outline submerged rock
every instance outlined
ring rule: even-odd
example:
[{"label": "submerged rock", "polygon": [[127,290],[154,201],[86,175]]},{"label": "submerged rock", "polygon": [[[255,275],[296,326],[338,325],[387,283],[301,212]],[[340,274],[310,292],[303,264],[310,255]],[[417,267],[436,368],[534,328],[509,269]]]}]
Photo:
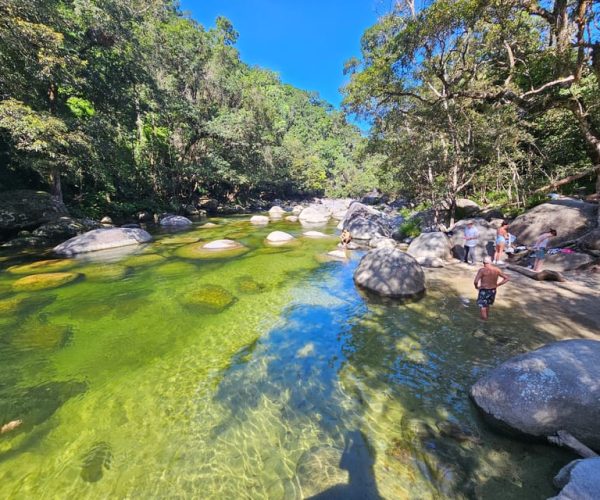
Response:
[{"label": "submerged rock", "polygon": [[241,276],[235,279],[236,288],[239,293],[248,294],[255,294],[264,292],[267,288],[267,286],[257,281],[251,276]]},{"label": "submerged rock", "polygon": [[101,264],[87,267],[83,271],[83,273],[87,279],[94,281],[106,282],[117,281],[125,277],[129,271],[129,268],[125,266],[116,264]]},{"label": "submerged rock", "polygon": [[345,261],[349,259],[347,252],[343,250],[333,250],[329,252],[326,255],[336,260]]},{"label": "submerged rock", "polygon": [[57,349],[65,346],[68,342],[72,333],[70,327],[62,325],[57,325],[34,322],[27,322],[16,334],[12,342],[14,346],[23,349],[43,349],[48,350]]},{"label": "submerged rock", "polygon": [[556,342],[510,359],[491,371],[473,385],[470,392],[472,400],[490,423],[501,430],[541,438],[553,435],[560,430],[566,431],[588,446],[600,451],[600,420],[599,416],[600,386],[600,341],[583,339]]},{"label": "submerged rock", "polygon": [[558,495],[547,500],[592,500],[600,498],[600,457],[595,457],[573,461],[561,469],[554,479],[554,485],[558,488],[562,490]]},{"label": "submerged rock", "polygon": [[77,254],[102,250],[131,245],[137,245],[152,241],[152,236],[142,229],[128,228],[113,228],[109,229],[98,229],[90,231],[84,234],[70,239],[54,248],[56,254],[69,256]]},{"label": "submerged rock", "polygon": [[109,470],[112,462],[112,450],[110,444],[103,442],[98,442],[93,444],[83,457],[80,476],[83,480],[91,483],[99,481],[103,476],[105,470]]},{"label": "submerged rock", "polygon": [[212,314],[221,312],[235,303],[236,297],[223,287],[216,285],[204,285],[203,287],[191,291],[182,296],[181,301],[184,306],[191,308],[199,312],[208,313]]},{"label": "submerged rock", "polygon": [[354,281],[359,286],[382,296],[397,298],[405,298],[418,296],[425,292],[425,277],[421,267],[414,258],[398,249],[382,248],[369,251],[361,260],[354,274]]},{"label": "submerged rock", "polygon": [[12,286],[13,290],[27,292],[47,289],[56,288],[69,283],[75,280],[82,275],[78,273],[64,272],[58,272],[56,273],[49,273],[37,274],[23,277],[14,282]]},{"label": "submerged rock", "polygon": [[179,248],[175,251],[175,255],[188,259],[223,259],[238,256],[248,251],[248,248],[241,244],[232,240],[217,240],[207,244],[201,243],[197,243],[190,245],[186,245]]},{"label": "submerged rock", "polygon": [[65,270],[74,266],[75,262],[69,259],[51,259],[49,260],[42,260],[31,263],[12,266],[7,269],[8,272],[14,274],[26,274],[45,273]]}]

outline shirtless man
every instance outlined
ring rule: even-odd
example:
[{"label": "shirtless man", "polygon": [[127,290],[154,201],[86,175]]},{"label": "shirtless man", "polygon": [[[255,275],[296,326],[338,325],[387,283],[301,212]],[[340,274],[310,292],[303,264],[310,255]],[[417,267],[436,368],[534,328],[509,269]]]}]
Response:
[{"label": "shirtless man", "polygon": [[[477,302],[480,308],[480,317],[484,320],[488,320],[489,307],[494,304],[497,288],[509,281],[509,277],[498,268],[492,265],[492,257],[486,256],[483,261],[484,265],[478,272],[475,277],[474,282],[475,288],[479,290]],[[502,277],[502,281],[498,282],[498,277]]]}]

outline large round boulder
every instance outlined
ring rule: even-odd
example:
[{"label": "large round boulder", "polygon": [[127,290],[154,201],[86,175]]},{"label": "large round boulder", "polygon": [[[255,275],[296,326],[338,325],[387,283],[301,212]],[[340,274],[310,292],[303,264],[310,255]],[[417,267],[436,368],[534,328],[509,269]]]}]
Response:
[{"label": "large round boulder", "polygon": [[60,255],[64,255],[69,256],[77,254],[109,249],[125,246],[136,245],[152,241],[152,236],[144,230],[135,228],[111,228],[109,229],[96,229],[70,239],[60,244],[54,248],[54,252]]},{"label": "large round boulder", "polygon": [[560,246],[564,242],[576,238],[588,232],[596,226],[598,205],[573,199],[561,199],[539,205],[519,216],[510,225],[510,232],[516,235],[519,242],[526,245],[532,245],[539,235],[551,228],[556,229],[557,237],[552,239],[551,246]]},{"label": "large round boulder", "polygon": [[413,240],[408,247],[407,253],[415,258],[419,264],[431,267],[439,267],[439,261],[443,262],[451,259],[451,246],[449,238],[442,232],[432,232],[430,233],[423,233]]},{"label": "large round boulder", "polygon": [[265,225],[269,223],[269,217],[260,215],[255,215],[250,218],[250,223],[257,225]]},{"label": "large round boulder", "polygon": [[285,211],[282,207],[278,206],[274,206],[269,209],[269,216],[272,218],[280,218],[286,213]]},{"label": "large round boulder", "polygon": [[349,207],[341,223],[341,228],[349,231],[353,239],[362,240],[369,240],[374,238],[387,237],[391,236],[392,232],[389,222],[382,212],[358,202],[353,202]]},{"label": "large round boulder", "polygon": [[167,215],[160,220],[160,225],[164,227],[182,227],[191,225],[192,221],[187,218],[183,216],[175,215]]},{"label": "large round boulder", "polygon": [[388,297],[401,298],[418,296],[425,291],[425,276],[421,267],[413,257],[398,249],[388,248],[380,248],[368,252],[361,260],[354,274],[354,280],[357,285],[377,294]]},{"label": "large round boulder", "polygon": [[465,241],[464,234],[467,227],[468,223],[472,222],[474,227],[478,232],[478,240],[475,252],[477,257],[481,259],[486,255],[493,255],[495,247],[496,227],[489,222],[482,218],[465,219],[456,223],[452,230],[450,237],[450,243],[452,252],[459,260],[464,260],[464,245]]},{"label": "large round boulder", "polygon": [[547,500],[591,500],[600,498],[600,457],[594,457],[578,460],[571,462],[561,469],[554,479],[554,485],[562,491],[558,495]]},{"label": "large round boulder", "polygon": [[317,224],[324,224],[328,222],[331,216],[331,212],[326,206],[317,204],[312,204],[308,207],[303,209],[299,216],[300,223]]},{"label": "large round boulder", "polygon": [[489,422],[501,430],[542,438],[555,434],[560,430],[567,431],[589,447],[600,450],[600,420],[599,416],[600,384],[600,340],[576,339],[556,342],[510,359],[491,371],[473,385],[470,392],[471,398]]},{"label": "large round boulder", "polygon": [[45,223],[67,214],[65,206],[54,198],[48,193],[40,191],[22,190],[7,191],[0,192],[0,233],[6,232],[17,231],[21,229],[33,229]]}]

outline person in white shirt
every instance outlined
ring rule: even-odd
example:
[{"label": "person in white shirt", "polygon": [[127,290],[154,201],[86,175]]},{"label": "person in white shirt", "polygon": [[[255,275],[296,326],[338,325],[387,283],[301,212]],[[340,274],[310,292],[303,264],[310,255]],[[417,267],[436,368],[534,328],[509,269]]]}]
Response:
[{"label": "person in white shirt", "polygon": [[475,255],[479,237],[479,233],[477,229],[474,225],[473,221],[469,221],[464,231],[464,262],[469,264],[469,255],[472,264],[474,264],[476,259],[476,255]]}]

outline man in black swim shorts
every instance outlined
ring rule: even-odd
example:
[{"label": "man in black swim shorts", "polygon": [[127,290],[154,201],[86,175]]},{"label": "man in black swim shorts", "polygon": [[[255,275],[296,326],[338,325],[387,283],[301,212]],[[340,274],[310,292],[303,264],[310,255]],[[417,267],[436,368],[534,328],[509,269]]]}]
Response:
[{"label": "man in black swim shorts", "polygon": [[[497,288],[509,281],[509,277],[502,271],[498,268],[492,265],[492,257],[486,256],[483,261],[484,265],[478,272],[474,280],[474,285],[479,291],[477,303],[480,308],[480,317],[484,320],[488,320],[489,307],[494,304]],[[498,282],[498,277],[502,277],[502,281]]]}]

